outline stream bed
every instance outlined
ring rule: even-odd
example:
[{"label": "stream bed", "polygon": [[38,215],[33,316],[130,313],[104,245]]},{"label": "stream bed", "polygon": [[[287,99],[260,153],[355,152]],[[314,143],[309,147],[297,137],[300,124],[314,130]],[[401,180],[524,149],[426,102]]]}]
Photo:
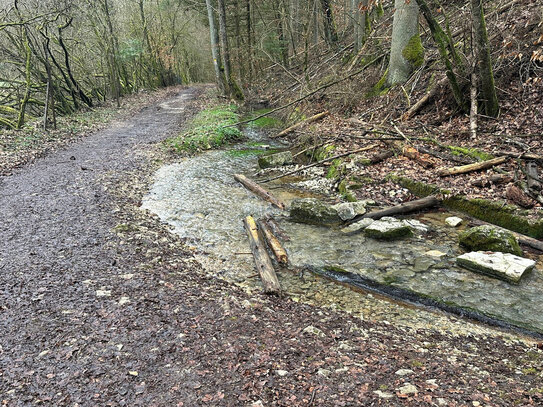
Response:
[{"label": "stream bed", "polygon": [[[430,231],[397,241],[379,241],[359,235],[347,236],[338,229],[290,222],[287,216],[250,193],[233,179],[233,174],[242,173],[251,177],[258,171],[256,149],[261,148],[262,137],[257,133],[248,130],[249,141],[224,150],[209,151],[163,167],[157,171],[150,192],[144,199],[142,207],[159,216],[162,221],[170,224],[174,231],[204,253],[200,259],[210,271],[249,290],[259,290],[260,286],[242,222],[245,216],[252,215],[256,218],[272,214],[291,240],[283,242],[289,256],[291,269],[278,272],[283,291],[294,300],[346,310],[367,319],[383,320],[414,328],[427,327],[454,333],[494,332],[482,324],[470,324],[416,304],[433,305],[494,323],[508,325],[543,334],[543,276],[540,260],[534,270],[516,285],[465,270],[455,264],[456,256],[462,253],[457,237],[462,228],[453,229],[443,222],[451,213],[429,212],[415,217],[429,227]],[[313,196],[310,192],[300,189],[291,178],[268,185],[276,196],[288,204],[293,198]],[[388,292],[409,300],[399,302],[368,289],[368,282],[378,287],[390,288]]]}]

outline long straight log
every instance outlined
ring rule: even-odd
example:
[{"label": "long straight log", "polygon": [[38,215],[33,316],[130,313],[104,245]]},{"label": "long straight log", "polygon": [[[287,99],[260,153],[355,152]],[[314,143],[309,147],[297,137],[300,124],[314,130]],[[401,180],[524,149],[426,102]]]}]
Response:
[{"label": "long straight log", "polygon": [[281,287],[269,256],[259,235],[257,226],[253,217],[249,216],[244,219],[244,225],[248,236],[256,267],[261,277],[264,293],[269,294],[279,294],[281,291]]},{"label": "long straight log", "polygon": [[285,209],[285,204],[275,197],[268,191],[263,188],[255,182],[240,174],[235,174],[234,179],[239,182],[249,190],[264,200],[269,202],[280,209]]},{"label": "long straight log", "polygon": [[466,173],[486,169],[501,164],[507,161],[508,157],[499,157],[489,160],[452,168],[444,169],[438,172],[438,175],[441,177]]},{"label": "long straight log", "polygon": [[391,207],[357,216],[348,222],[346,224],[351,224],[356,222],[361,219],[366,218],[370,218],[376,220],[386,216],[400,215],[415,212],[424,209],[430,208],[438,205],[440,201],[434,196],[429,196],[424,198],[412,201],[407,202]]},{"label": "long straight log", "polygon": [[329,115],[329,111],[324,111],[299,122],[291,126],[272,137],[274,138],[283,136],[306,124],[308,124],[319,120]]},{"label": "long straight log", "polygon": [[277,238],[272,232],[265,221],[259,220],[257,222],[258,227],[262,233],[265,240],[268,246],[273,253],[278,262],[279,263],[284,265],[288,264],[288,256],[286,251],[283,247],[280,242]]}]

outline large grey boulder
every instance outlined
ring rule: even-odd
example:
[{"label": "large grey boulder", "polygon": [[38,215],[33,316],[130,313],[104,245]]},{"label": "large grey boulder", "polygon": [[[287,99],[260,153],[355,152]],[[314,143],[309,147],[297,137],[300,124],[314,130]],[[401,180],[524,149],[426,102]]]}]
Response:
[{"label": "large grey boulder", "polygon": [[413,235],[413,232],[410,226],[403,221],[392,217],[385,217],[371,223],[371,224],[364,229],[364,234],[369,237],[377,239],[392,240],[404,237],[408,237]]},{"label": "large grey boulder", "polygon": [[337,210],[321,201],[313,198],[305,198],[301,199],[296,199],[292,201],[290,209],[290,217],[294,222],[322,225],[333,225],[342,223],[342,221],[338,214]]},{"label": "large grey boulder", "polygon": [[514,283],[518,283],[524,274],[533,269],[536,263],[535,261],[517,256],[509,253],[493,252],[480,252],[471,252],[457,257],[457,264],[470,270]]},{"label": "large grey boulder", "polygon": [[522,256],[522,251],[515,236],[511,232],[488,225],[477,226],[462,233],[459,237],[460,244],[472,251],[487,251],[509,253],[514,254],[518,256]]},{"label": "large grey boulder", "polygon": [[276,154],[267,155],[259,157],[258,161],[259,167],[263,169],[268,168],[281,166],[291,164],[293,163],[293,157],[291,151],[283,151],[285,152],[274,153]]}]

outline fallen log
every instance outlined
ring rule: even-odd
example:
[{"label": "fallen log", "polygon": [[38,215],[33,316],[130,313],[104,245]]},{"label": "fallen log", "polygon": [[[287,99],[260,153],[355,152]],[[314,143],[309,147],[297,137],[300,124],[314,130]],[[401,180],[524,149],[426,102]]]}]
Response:
[{"label": "fallen log", "polygon": [[434,196],[429,196],[424,198],[412,201],[407,202],[391,207],[357,216],[351,220],[345,223],[347,224],[351,224],[356,222],[361,219],[368,218],[376,220],[386,216],[400,215],[414,212],[433,207],[439,204],[439,199]]},{"label": "fallen log", "polygon": [[291,126],[272,137],[272,138],[281,137],[285,135],[306,124],[308,124],[319,120],[329,115],[329,111],[324,111],[299,122]]},{"label": "fallen log", "polygon": [[480,178],[473,181],[472,180],[472,185],[479,187],[485,187],[494,184],[499,185],[497,184],[502,184],[510,182],[514,179],[514,178],[507,174],[494,174],[493,176]]},{"label": "fallen log", "polygon": [[267,225],[274,235],[279,237],[281,240],[286,241],[290,241],[290,237],[285,233],[274,218],[268,215],[265,219],[265,221]]},{"label": "fallen log", "polygon": [[436,151],[427,147],[419,146],[417,148],[419,152],[430,155],[443,160],[456,162],[462,164],[471,164],[473,161],[468,158],[463,157],[459,156],[455,156],[451,154],[439,151]]},{"label": "fallen log", "polygon": [[385,152],[379,153],[375,155],[370,158],[370,164],[372,164],[373,165],[385,160],[394,156],[394,151],[392,150],[386,150]]},{"label": "fallen log", "polygon": [[288,176],[316,166],[340,158],[353,154],[361,152],[370,150],[378,146],[376,144],[372,144],[372,145],[355,150],[344,153],[325,159],[309,165],[304,166],[299,168],[277,176],[263,180],[262,182],[268,182]]},{"label": "fallen log", "polygon": [[261,277],[264,293],[269,294],[279,294],[281,291],[281,287],[269,256],[260,238],[257,226],[252,216],[249,216],[244,219],[244,224],[250,243],[251,250],[254,258],[256,267]]},{"label": "fallen log", "polygon": [[269,202],[280,209],[285,210],[285,204],[275,197],[268,191],[263,188],[255,182],[240,174],[235,174],[234,179],[239,182],[249,190],[264,200]]},{"label": "fallen log", "polygon": [[410,119],[413,116],[433,98],[437,93],[440,87],[446,84],[449,78],[445,77],[436,83],[434,85],[429,91],[410,108],[407,112],[402,115],[401,120],[406,121]]},{"label": "fallen log", "polygon": [[261,220],[257,220],[257,225],[261,231],[268,246],[274,255],[279,264],[285,265],[288,264],[288,257],[287,253],[277,238],[272,232],[265,221]]},{"label": "fallen log", "polygon": [[442,177],[461,174],[476,171],[490,168],[497,165],[502,164],[507,161],[508,157],[502,156],[489,160],[452,168],[443,169],[438,172],[438,176]]}]

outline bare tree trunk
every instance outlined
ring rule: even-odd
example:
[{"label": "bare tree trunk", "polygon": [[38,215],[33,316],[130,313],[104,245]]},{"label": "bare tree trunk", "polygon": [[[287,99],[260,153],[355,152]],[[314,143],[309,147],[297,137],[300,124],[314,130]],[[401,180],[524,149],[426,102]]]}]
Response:
[{"label": "bare tree trunk", "polygon": [[490,48],[487,33],[482,0],[471,0],[474,46],[476,51],[477,61],[479,69],[479,76],[481,87],[481,92],[483,99],[483,110],[487,116],[497,117],[499,113],[499,105],[494,82],[494,78],[490,53]]},{"label": "bare tree trunk", "polygon": [[229,42],[227,32],[226,17],[225,0],[218,0],[219,10],[219,36],[222,50],[222,54],[224,70],[229,95],[237,100],[243,100],[243,94],[232,76]]},{"label": "bare tree trunk", "polygon": [[219,45],[218,34],[215,25],[215,21],[213,9],[212,5],[211,0],[206,0],[206,4],[207,8],[210,31],[210,39],[212,51],[212,55],[216,79],[217,85],[220,92],[224,95],[226,95],[226,89],[225,80],[221,66],[221,58]]},{"label": "bare tree trunk", "polygon": [[324,18],[325,37],[328,44],[331,45],[338,41],[338,35],[330,0],[321,0],[321,4]]},{"label": "bare tree trunk", "polygon": [[19,113],[16,125],[16,129],[20,129],[24,126],[26,108],[29,98],[30,100],[31,82],[31,58],[32,54],[31,49],[29,43],[26,27],[22,27],[23,39],[23,44],[25,52],[25,92],[22,100],[20,106]]},{"label": "bare tree trunk", "polygon": [[400,0],[395,0],[395,10],[393,24],[392,39],[389,68],[387,81],[389,85],[393,85],[406,82],[413,70],[421,66],[423,62],[424,54],[424,50],[421,43],[418,26],[418,22],[419,8],[416,1]]}]

